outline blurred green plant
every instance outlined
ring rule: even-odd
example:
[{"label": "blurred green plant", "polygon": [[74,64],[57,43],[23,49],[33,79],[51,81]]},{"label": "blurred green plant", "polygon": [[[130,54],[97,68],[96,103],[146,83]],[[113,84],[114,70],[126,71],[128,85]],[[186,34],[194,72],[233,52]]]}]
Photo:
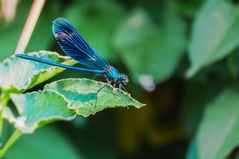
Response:
[{"label": "blurred green plant", "polygon": [[[184,47],[186,43],[185,30],[185,26],[183,22],[175,15],[171,13],[168,13],[166,23],[159,28],[156,26],[148,14],[142,9],[135,9],[129,17],[118,29],[114,39],[115,46],[119,51],[122,56],[124,62],[129,69],[133,79],[135,82],[139,81],[139,77],[142,75],[146,75],[153,76],[154,80],[158,83],[162,82],[168,79],[174,72],[182,56]],[[157,67],[155,67],[155,63],[157,63]],[[141,60],[144,59],[144,62]],[[177,28],[174,27],[177,26]]]},{"label": "blurred green plant", "polygon": [[[62,74],[64,69],[36,63],[20,60],[11,55],[14,50],[30,6],[30,1],[20,0],[16,12],[16,17],[10,22],[0,21],[0,60],[7,59],[0,64],[1,110],[3,117],[11,123],[18,130],[12,138],[17,139],[19,134],[33,132],[36,128],[41,127],[56,120],[66,120],[75,122],[72,118],[79,117],[79,124],[60,125],[60,129],[49,129],[44,127],[32,135],[23,136],[9,151],[5,156],[11,158],[17,158],[16,155],[20,155],[24,158],[36,158],[32,153],[39,153],[39,156],[47,154],[51,144],[41,143],[43,135],[52,139],[55,133],[64,143],[58,147],[62,150],[58,158],[67,155],[71,158],[79,158],[83,157],[96,159],[100,158],[162,158],[173,159],[177,158],[200,159],[231,159],[238,158],[238,122],[239,112],[237,106],[239,68],[238,63],[239,59],[238,46],[239,24],[238,20],[239,14],[238,1],[228,0],[157,0],[143,1],[129,0],[125,1],[115,0],[91,0],[47,1],[25,52],[30,52],[38,50],[57,50],[56,43],[53,39],[50,27],[53,19],[62,16],[70,20],[91,46],[99,52],[118,68],[127,72],[130,78],[129,90],[134,96],[147,103],[147,107],[138,111],[118,110],[113,112],[109,110],[103,112],[89,118],[83,118],[107,108],[131,105],[139,108],[141,104],[119,90],[108,86],[99,96],[98,107],[94,108],[95,92],[103,83],[80,78],[61,79],[68,77],[88,77],[71,71],[66,71]],[[71,60],[54,52],[37,51],[31,55],[71,65],[76,63]],[[1,143],[6,143],[12,131],[5,126],[2,133]],[[28,147],[33,147],[28,154],[25,153],[24,144]],[[80,149],[77,155],[72,147]],[[50,158],[57,157],[57,153],[52,156],[43,156]],[[65,136],[57,133],[59,131],[65,132]],[[37,141],[43,146],[37,147]],[[73,147],[70,142],[76,143]],[[113,96],[112,91],[118,95]],[[50,81],[46,85],[46,79]],[[54,99],[50,103],[49,98]],[[30,142],[32,138],[35,142]]]},{"label": "blurred green plant", "polygon": [[239,34],[239,30],[237,29],[239,26],[239,7],[233,5],[230,1],[220,0],[210,0],[205,3],[201,10],[199,12],[196,20],[193,27],[192,38],[189,48],[189,57],[192,63],[191,66],[187,72],[187,77],[193,76],[199,69],[216,61],[221,59],[227,55],[231,53],[231,51],[237,47],[239,43],[239,39],[237,35]]},{"label": "blurred green plant", "polygon": [[[63,71],[64,69],[21,59],[13,55],[2,63],[0,63],[0,74],[3,75],[0,79],[1,91],[2,93],[0,102],[1,106],[0,117],[2,123],[4,118],[14,125],[16,129],[4,147],[0,151],[0,157],[3,157],[10,146],[19,138],[22,133],[33,133],[38,128],[57,120],[70,120],[74,119],[76,115],[80,115],[86,117],[109,107],[116,107],[132,105],[138,108],[142,107],[144,105],[133,99],[129,94],[128,94],[117,88],[114,88],[108,84],[101,93],[97,93],[99,89],[105,86],[104,83],[86,79],[66,79],[51,83],[45,86],[43,91],[32,92],[24,94],[24,92]],[[77,63],[74,61],[68,59],[70,58],[60,56],[59,54],[45,51],[39,51],[41,52],[30,53],[30,55],[40,58],[70,65]],[[14,114],[12,110],[8,106],[8,102],[11,98],[17,110],[17,115]]]},{"label": "blurred green plant", "polygon": [[[10,152],[6,154],[6,158],[17,159],[20,157],[18,156],[24,156],[25,159],[42,158],[49,159],[56,158],[61,159],[65,159],[66,157],[70,159],[79,159],[84,158],[80,153],[76,151],[76,149],[72,143],[68,143],[70,142],[65,138],[64,134],[60,133],[57,129],[54,129],[49,127],[45,127],[37,131],[33,134],[30,134],[31,138],[30,138],[26,136],[22,136],[19,140],[9,151]],[[40,149],[41,151],[38,150]]]}]

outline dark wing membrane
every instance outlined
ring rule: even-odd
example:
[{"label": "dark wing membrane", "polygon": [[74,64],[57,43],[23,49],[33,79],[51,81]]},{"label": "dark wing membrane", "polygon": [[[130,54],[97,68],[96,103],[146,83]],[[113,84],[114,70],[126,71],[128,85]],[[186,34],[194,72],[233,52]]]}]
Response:
[{"label": "dark wing membrane", "polygon": [[100,69],[104,70],[110,66],[108,62],[95,51],[91,48],[83,38],[70,23],[70,22],[63,18],[58,18],[53,22],[52,29],[53,33],[58,43],[64,52],[72,58],[77,61],[81,64],[94,69]]}]

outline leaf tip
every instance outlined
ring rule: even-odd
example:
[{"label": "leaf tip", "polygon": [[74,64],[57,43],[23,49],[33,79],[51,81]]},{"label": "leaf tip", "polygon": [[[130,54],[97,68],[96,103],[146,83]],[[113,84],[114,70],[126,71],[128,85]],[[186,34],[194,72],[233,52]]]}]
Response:
[{"label": "leaf tip", "polygon": [[185,78],[187,79],[191,78],[193,76],[199,71],[199,67],[193,66],[192,66],[186,71]]}]

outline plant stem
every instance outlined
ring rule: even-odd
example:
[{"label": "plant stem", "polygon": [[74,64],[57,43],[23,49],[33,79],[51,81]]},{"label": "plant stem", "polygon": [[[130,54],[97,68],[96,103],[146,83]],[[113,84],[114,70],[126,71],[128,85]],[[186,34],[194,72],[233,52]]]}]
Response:
[{"label": "plant stem", "polygon": [[16,129],[8,140],[6,144],[4,146],[0,151],[0,158],[2,158],[8,150],[16,141],[22,134],[20,130],[18,129]]},{"label": "plant stem", "polygon": [[9,93],[4,93],[3,93],[1,98],[0,96],[0,105],[1,103],[4,107],[7,106],[8,101],[10,97],[9,98]]},{"label": "plant stem", "polygon": [[3,120],[4,122],[2,115],[2,111],[0,111],[0,138],[2,136],[3,128]]},{"label": "plant stem", "polygon": [[37,21],[39,17],[45,2],[45,0],[34,0],[33,4],[30,11],[25,24],[21,35],[17,45],[17,47],[14,54],[21,53],[23,53],[24,52],[32,34],[35,27]]},{"label": "plant stem", "polygon": [[2,114],[4,107],[7,107],[7,105],[9,98],[9,94],[4,93],[2,97],[0,99],[0,106],[1,104],[0,111],[0,137],[2,134],[3,128],[2,130],[3,126],[3,119]]}]

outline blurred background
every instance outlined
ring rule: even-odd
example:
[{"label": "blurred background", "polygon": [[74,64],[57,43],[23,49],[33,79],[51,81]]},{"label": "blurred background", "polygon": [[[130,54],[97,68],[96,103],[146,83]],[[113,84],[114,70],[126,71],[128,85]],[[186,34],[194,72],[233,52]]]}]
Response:
[{"label": "blurred background", "polygon": [[[41,128],[31,135],[25,135],[7,152],[6,159],[42,159],[50,159],[54,158],[61,159],[78,159],[82,158],[91,159],[184,159],[239,158],[237,145],[239,140],[238,131],[239,101],[237,82],[239,70],[238,64],[239,58],[239,1],[234,0],[104,0],[47,0],[40,16],[29,43],[25,52],[32,52],[40,50],[56,51],[64,55],[54,38],[51,29],[52,21],[59,17],[65,17],[73,24],[90,45],[94,48],[114,66],[120,71],[129,75],[130,81],[126,88],[134,98],[147,105],[140,109],[131,108],[113,109],[108,109],[87,118],[78,117],[71,122],[57,122]],[[0,62],[14,53],[25,22],[32,4],[30,0],[0,0]],[[85,77],[92,78],[92,75],[74,71],[68,70],[51,79],[51,81],[64,78],[75,77]],[[6,139],[11,130],[11,126],[5,125],[5,135]],[[39,86],[36,90],[43,87]]]}]

